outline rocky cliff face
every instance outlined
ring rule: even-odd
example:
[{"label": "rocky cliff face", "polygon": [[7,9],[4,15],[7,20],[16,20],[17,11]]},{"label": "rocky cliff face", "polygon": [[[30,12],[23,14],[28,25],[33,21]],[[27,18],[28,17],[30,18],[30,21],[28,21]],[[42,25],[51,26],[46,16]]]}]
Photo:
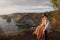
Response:
[{"label": "rocky cliff face", "polygon": [[37,13],[32,13],[34,14],[30,13],[28,14],[27,14],[21,17],[21,18],[16,21],[16,25],[20,27],[27,27],[25,28],[35,27],[39,24],[41,23],[41,17],[42,19],[41,14]]}]

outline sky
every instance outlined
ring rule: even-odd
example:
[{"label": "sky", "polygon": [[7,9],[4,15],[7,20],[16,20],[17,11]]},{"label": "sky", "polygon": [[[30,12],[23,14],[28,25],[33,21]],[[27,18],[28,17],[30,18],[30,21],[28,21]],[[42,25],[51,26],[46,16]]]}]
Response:
[{"label": "sky", "polygon": [[50,1],[52,0],[0,0],[0,15],[9,14],[19,12],[40,12],[51,11],[55,9],[53,8],[52,5]]}]

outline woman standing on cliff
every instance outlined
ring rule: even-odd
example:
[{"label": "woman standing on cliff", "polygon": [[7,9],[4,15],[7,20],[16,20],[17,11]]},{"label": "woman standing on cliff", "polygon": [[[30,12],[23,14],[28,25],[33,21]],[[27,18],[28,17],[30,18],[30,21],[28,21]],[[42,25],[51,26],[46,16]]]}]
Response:
[{"label": "woman standing on cliff", "polygon": [[35,31],[32,33],[35,34],[37,36],[37,40],[43,40],[44,38],[44,34],[45,36],[45,40],[46,40],[47,35],[47,31],[49,30],[47,30],[49,27],[48,28],[49,24],[48,16],[44,13],[42,19],[42,23],[36,27]]}]

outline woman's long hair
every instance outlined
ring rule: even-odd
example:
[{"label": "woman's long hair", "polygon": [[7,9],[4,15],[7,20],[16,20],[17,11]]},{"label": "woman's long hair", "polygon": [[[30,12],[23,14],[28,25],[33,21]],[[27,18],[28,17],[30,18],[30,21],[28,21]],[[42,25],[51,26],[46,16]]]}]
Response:
[{"label": "woman's long hair", "polygon": [[44,15],[47,19],[48,21],[49,19],[49,18],[47,14],[45,13],[43,13],[42,16],[43,19]]},{"label": "woman's long hair", "polygon": [[42,16],[43,18],[44,16],[48,18],[47,14],[45,13],[43,13]]}]

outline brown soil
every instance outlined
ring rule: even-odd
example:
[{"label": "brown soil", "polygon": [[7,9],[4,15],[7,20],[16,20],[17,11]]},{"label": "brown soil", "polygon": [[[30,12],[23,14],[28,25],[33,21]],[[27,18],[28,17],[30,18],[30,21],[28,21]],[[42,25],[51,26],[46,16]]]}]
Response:
[{"label": "brown soil", "polygon": [[[0,40],[36,40],[36,36],[33,35],[31,31],[27,31],[29,32],[21,33],[23,34],[17,33],[17,35],[10,35],[12,34],[8,35],[7,33],[8,36],[5,35],[1,36],[0,35]],[[60,40],[60,32],[50,32],[48,35],[48,36],[47,40]]]}]

